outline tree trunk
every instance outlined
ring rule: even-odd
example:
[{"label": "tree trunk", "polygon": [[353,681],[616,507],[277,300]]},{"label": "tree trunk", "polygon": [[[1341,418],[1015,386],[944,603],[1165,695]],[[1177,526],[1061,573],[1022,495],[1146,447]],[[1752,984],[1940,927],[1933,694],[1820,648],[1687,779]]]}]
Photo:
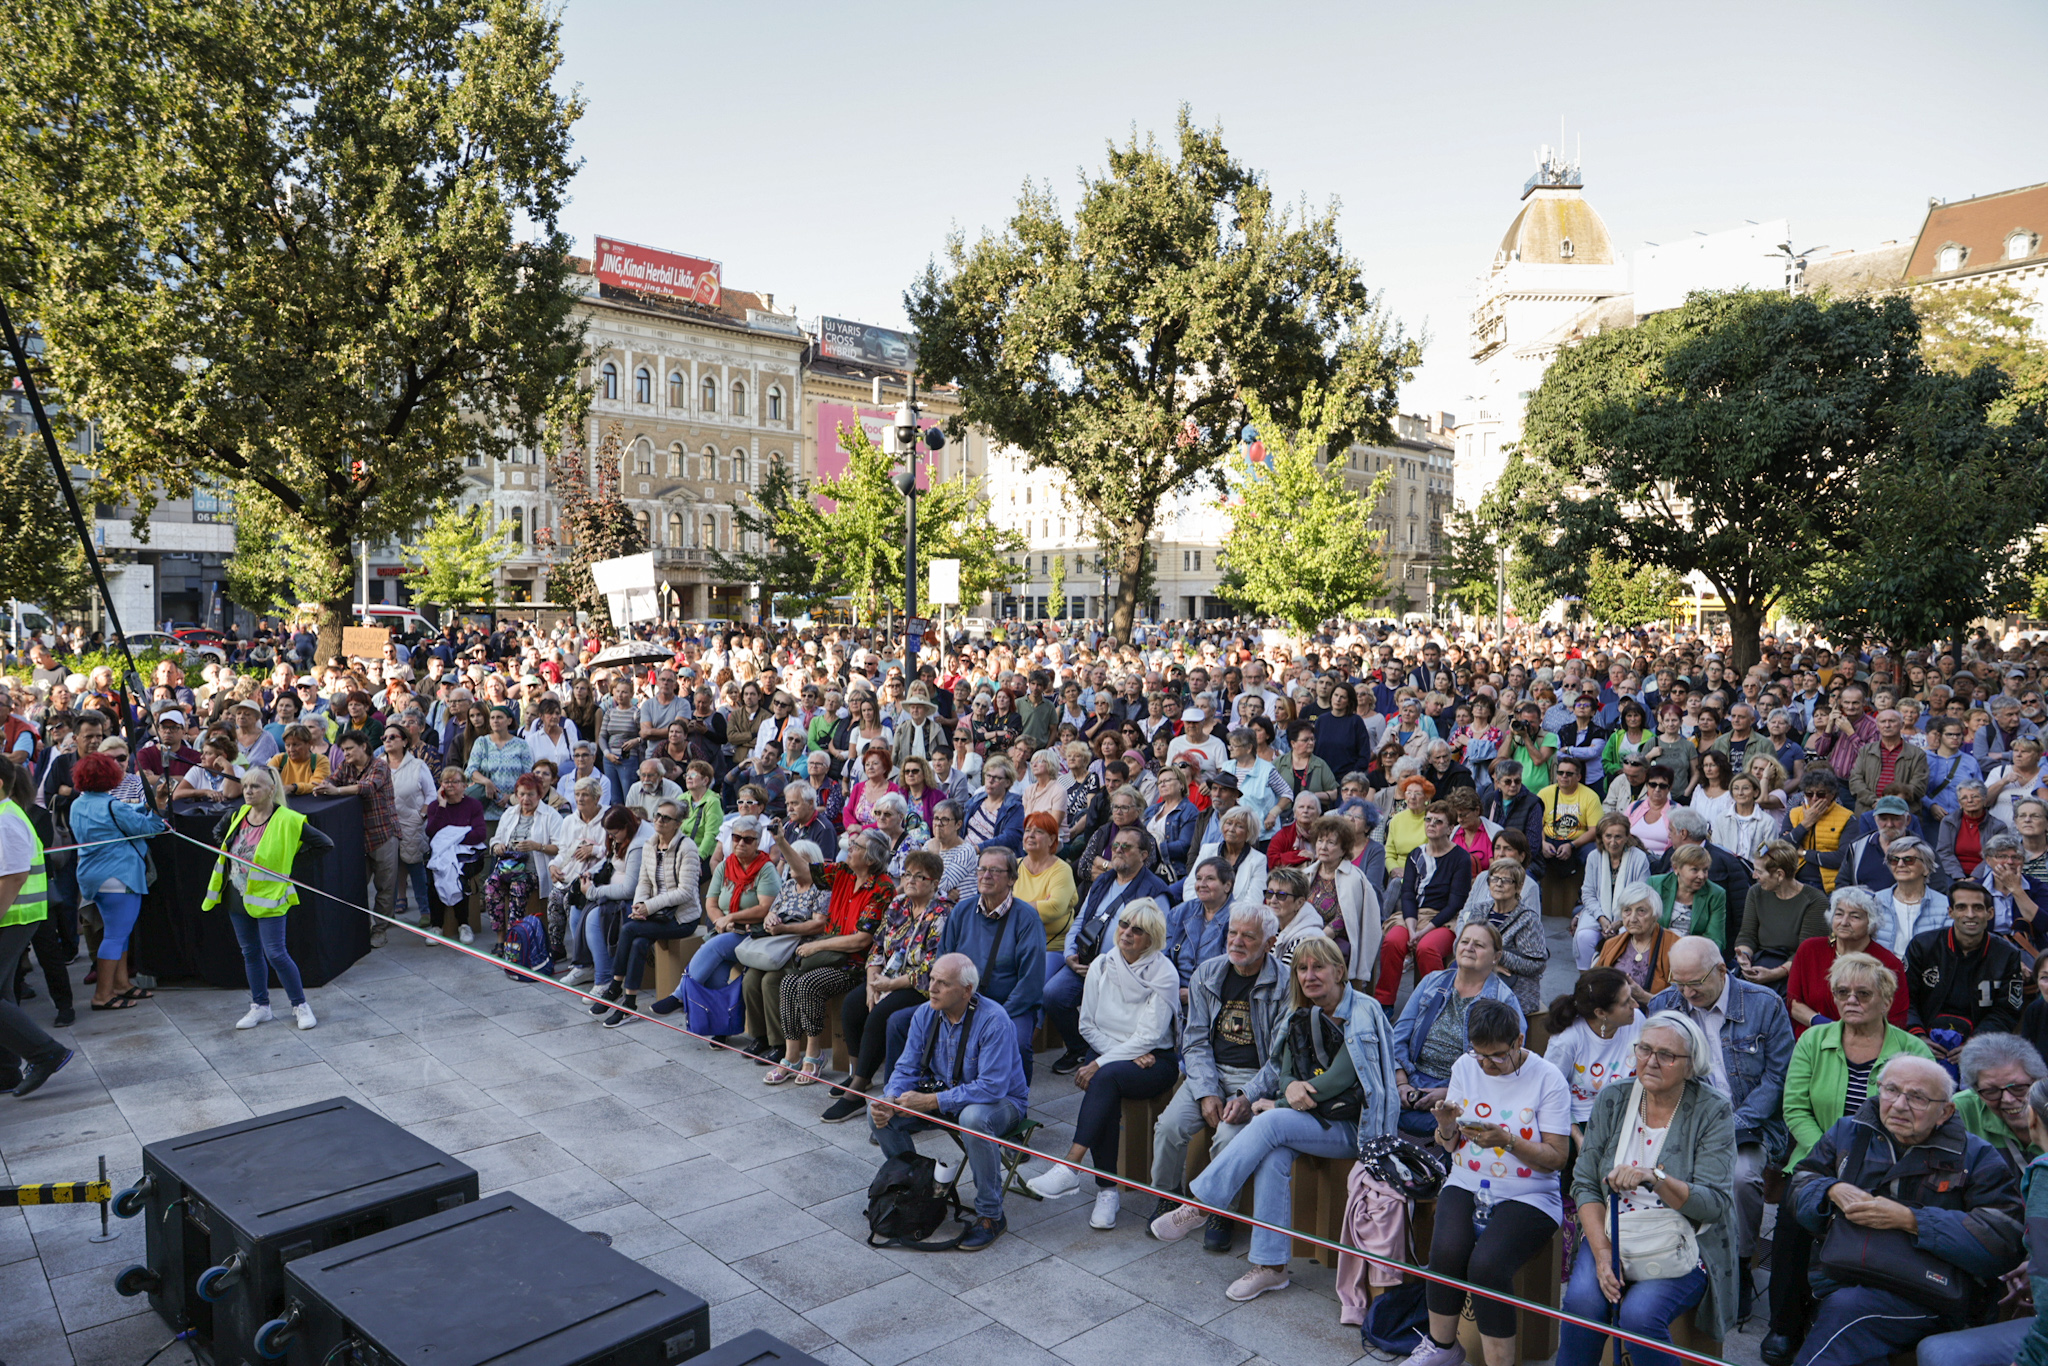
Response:
[{"label": "tree trunk", "polygon": [[340,585],[339,592],[321,600],[318,620],[315,668],[343,655],[342,638],[343,627],[349,623],[356,588],[353,541],[345,536],[338,540],[326,536],[327,583]]},{"label": "tree trunk", "polygon": [[1150,528],[1148,523],[1132,523],[1120,529],[1122,533],[1117,559],[1119,579],[1110,624],[1110,632],[1116,641],[1127,644],[1131,639],[1138,605],[1138,595],[1143,583],[1144,556]]},{"label": "tree trunk", "polygon": [[1747,676],[1748,671],[1760,661],[1760,637],[1765,615],[1764,609],[1752,603],[1726,599],[1730,625],[1730,647],[1727,665],[1729,671],[1739,680]]}]

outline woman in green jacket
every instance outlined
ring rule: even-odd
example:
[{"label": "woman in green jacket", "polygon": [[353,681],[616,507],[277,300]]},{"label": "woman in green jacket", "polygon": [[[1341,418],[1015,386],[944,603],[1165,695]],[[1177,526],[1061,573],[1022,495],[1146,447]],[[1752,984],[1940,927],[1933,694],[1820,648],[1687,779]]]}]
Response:
[{"label": "woman in green jacket", "polygon": [[[1661,900],[1661,925],[1682,935],[1703,936],[1713,941],[1726,957],[1730,948],[1726,894],[1708,879],[1712,858],[1703,845],[1684,845],[1672,851],[1670,872],[1651,877],[1648,881]],[[1682,911],[1685,924],[1678,924]]]},{"label": "woman in green jacket", "polygon": [[[1860,1110],[1887,1062],[1900,1052],[1928,1058],[1932,1053],[1918,1037],[1888,1024],[1887,1018],[1898,983],[1892,972],[1871,954],[1854,952],[1837,956],[1827,975],[1837,1020],[1809,1028],[1799,1039],[1788,1064],[1782,1109],[1794,1146],[1785,1168],[1789,1173],[1835,1122]],[[1813,1248],[1813,1236],[1792,1213],[1789,1183],[1773,1243],[1770,1335],[1797,1342],[1813,1307],[1807,1275]]]}]

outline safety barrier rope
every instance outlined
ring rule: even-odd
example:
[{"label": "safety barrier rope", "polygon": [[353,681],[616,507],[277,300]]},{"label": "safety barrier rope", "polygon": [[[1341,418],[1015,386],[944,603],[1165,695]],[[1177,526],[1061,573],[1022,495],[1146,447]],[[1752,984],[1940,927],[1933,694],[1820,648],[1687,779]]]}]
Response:
[{"label": "safety barrier rope", "polygon": [[[1104,1176],[1131,1191],[1195,1207],[1206,1215],[1219,1216],[1391,1270],[1595,1332],[1701,1366],[1726,1366],[1725,1359],[1708,1356],[1605,1322],[1580,1317],[1561,1309],[1395,1259],[1377,1256],[1347,1244],[1201,1202],[1191,1195],[1161,1190],[1121,1174],[1097,1172],[1094,1168],[1005,1139],[965,1128],[937,1114],[914,1110],[819,1076],[817,1087],[858,1099],[880,1109],[906,1115],[963,1140],[972,1138],[1018,1154],[1065,1166],[1083,1176]],[[622,1010],[619,1004],[435,932],[336,897],[332,893],[275,872],[213,844],[173,829],[170,834],[247,867],[414,935],[433,946],[450,949],[510,974],[546,985],[607,1010]],[[663,1017],[634,1010],[623,1013],[706,1044],[712,1049],[752,1058],[743,1050]]]}]

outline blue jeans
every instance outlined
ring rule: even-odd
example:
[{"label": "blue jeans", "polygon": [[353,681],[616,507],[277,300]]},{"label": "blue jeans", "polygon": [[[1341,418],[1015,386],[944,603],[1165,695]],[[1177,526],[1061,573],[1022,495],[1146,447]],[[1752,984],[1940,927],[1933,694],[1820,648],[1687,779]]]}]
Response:
[{"label": "blue jeans", "polygon": [[1068,1054],[1085,1058],[1093,1053],[1080,1031],[1079,1017],[1085,981],[1068,966],[1063,951],[1049,949],[1046,953],[1046,975],[1042,1000],[1048,1018],[1058,1032]]},{"label": "blue jeans", "polygon": [[613,955],[609,938],[604,929],[604,918],[598,906],[586,907],[581,922],[581,932],[594,964],[595,982],[601,986],[610,982],[613,972]]},{"label": "blue jeans", "polygon": [[231,925],[243,954],[246,975],[252,1003],[261,1007],[269,1004],[268,980],[272,969],[276,972],[291,1004],[296,1007],[306,1000],[299,972],[286,947],[286,915],[252,917],[244,910],[241,898],[230,883],[223,891]]},{"label": "blue jeans", "polygon": [[[975,1185],[974,1208],[977,1216],[1000,1219],[1004,1212],[1000,1149],[983,1139],[956,1135],[964,1148]],[[1022,1111],[1008,1099],[986,1104],[969,1104],[956,1116],[947,1116],[962,1127],[997,1138],[1007,1134],[1022,1120]],[[914,1151],[913,1133],[935,1127],[928,1119],[893,1112],[887,1125],[877,1132],[877,1142],[887,1157],[905,1156]],[[901,1011],[899,1015],[908,1016],[911,1011]]]},{"label": "blue jeans", "polygon": [[[1701,1302],[1707,1287],[1706,1273],[1698,1267],[1683,1277],[1635,1282],[1626,1288],[1620,1307],[1619,1327],[1638,1335],[1670,1342],[1670,1324],[1681,1313]],[[1593,1257],[1582,1247],[1561,1304],[1568,1313],[1592,1320],[1610,1320],[1613,1309],[1600,1289]],[[1568,1323],[1560,1324],[1559,1348],[1553,1366],[1597,1366],[1610,1339],[1607,1335]],[[1633,1366],[1678,1366],[1675,1357],[1632,1344],[1627,1348]]]},{"label": "blue jeans", "polygon": [[1918,1366],[2007,1366],[2017,1359],[2018,1350],[2036,1321],[2029,1316],[2000,1323],[1930,1336],[1921,1340],[1917,1349]]},{"label": "blue jeans", "polygon": [[416,916],[430,915],[432,907],[429,892],[430,875],[426,864],[422,863],[402,865],[404,884],[407,889],[407,907]]},{"label": "blue jeans", "polygon": [[[1420,1138],[1425,1138],[1436,1133],[1436,1123],[1433,1113],[1428,1109],[1415,1110],[1403,1109],[1396,1122],[1401,1133]],[[1411,1071],[1408,1083],[1419,1090],[1428,1090],[1447,1085],[1447,1079]]]},{"label": "blue jeans", "polygon": [[[1254,1218],[1284,1228],[1292,1225],[1291,1170],[1296,1154],[1337,1158],[1357,1155],[1356,1125],[1346,1122],[1323,1123],[1314,1116],[1282,1106],[1255,1116],[1190,1185],[1191,1194],[1203,1204],[1223,1210],[1232,1207],[1247,1180],[1254,1181]],[[1251,1233],[1250,1261],[1257,1265],[1285,1267],[1289,1261],[1290,1235],[1255,1227]]]},{"label": "blue jeans", "polygon": [[1795,1360],[1796,1366],[1862,1366],[1866,1363],[1883,1361],[1891,1352],[1907,1350],[1942,1324],[1940,1318],[1912,1301],[1893,1293],[1864,1286],[1843,1286],[1819,1298],[1812,1323]]},{"label": "blue jeans", "polygon": [[686,974],[701,985],[708,987],[722,986],[727,982],[732,967],[736,965],[736,949],[746,936],[735,931],[711,935],[700,946],[686,967]]}]

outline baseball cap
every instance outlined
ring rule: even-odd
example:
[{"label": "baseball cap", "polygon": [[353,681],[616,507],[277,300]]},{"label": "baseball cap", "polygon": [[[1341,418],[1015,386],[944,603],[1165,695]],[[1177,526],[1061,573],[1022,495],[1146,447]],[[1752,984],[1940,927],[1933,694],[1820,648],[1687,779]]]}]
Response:
[{"label": "baseball cap", "polygon": [[159,724],[168,721],[173,722],[181,726],[187,724],[187,718],[181,710],[169,709],[158,715],[157,720]]},{"label": "baseball cap", "polygon": [[1910,816],[1910,810],[1904,799],[1895,795],[1888,795],[1878,799],[1872,808],[1875,814],[1887,814],[1901,816]]},{"label": "baseball cap", "polygon": [[1198,707],[1187,707],[1181,714],[1181,722],[1190,724],[1203,722],[1207,720],[1207,713]]}]

